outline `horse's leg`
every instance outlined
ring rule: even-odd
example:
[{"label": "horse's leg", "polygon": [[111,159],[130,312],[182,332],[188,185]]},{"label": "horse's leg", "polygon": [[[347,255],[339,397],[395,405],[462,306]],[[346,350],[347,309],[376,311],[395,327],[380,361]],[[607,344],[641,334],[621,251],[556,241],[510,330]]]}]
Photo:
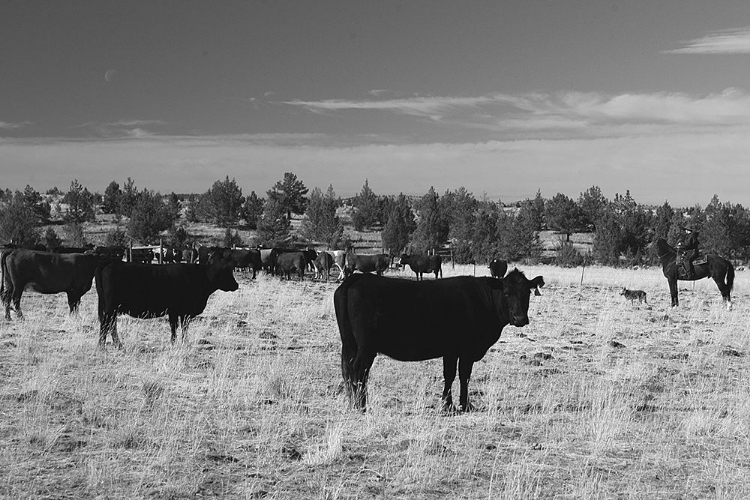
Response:
[{"label": "horse's leg", "polygon": [[729,287],[725,284],[724,279],[723,273],[716,275],[712,275],[712,279],[713,278],[722,296],[723,302],[727,304],[727,309],[731,310],[732,305],[731,300],[731,291]]},{"label": "horse's leg", "polygon": [[668,281],[670,290],[671,300],[671,307],[675,307],[679,306],[678,293],[678,287],[677,283],[678,283],[676,278],[669,278]]}]

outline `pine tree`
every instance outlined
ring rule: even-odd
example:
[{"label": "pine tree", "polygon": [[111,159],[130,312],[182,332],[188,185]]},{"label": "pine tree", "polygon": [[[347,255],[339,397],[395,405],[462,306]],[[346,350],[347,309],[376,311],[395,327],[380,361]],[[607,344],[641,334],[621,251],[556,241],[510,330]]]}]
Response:
[{"label": "pine tree", "polygon": [[453,251],[453,257],[457,263],[468,263],[474,261],[474,256],[472,252],[471,243],[474,236],[473,232],[476,212],[478,207],[478,201],[463,186],[453,192],[447,191],[439,200],[440,212],[446,215],[448,226],[448,235]]},{"label": "pine tree", "polygon": [[111,181],[105,190],[102,207],[102,211],[106,214],[120,214],[121,212],[122,192],[119,185],[116,181]]},{"label": "pine tree", "polygon": [[94,204],[94,196],[83,186],[76,180],[72,181],[69,191],[63,198],[62,202],[67,204],[68,206],[63,219],[67,224],[74,224],[79,225],[95,219]]},{"label": "pine tree", "polygon": [[257,227],[259,217],[262,215],[264,207],[265,201],[256,195],[255,191],[252,191],[246,200],[242,210],[242,217],[245,221],[246,225],[251,229],[256,229]]},{"label": "pine tree", "polygon": [[367,178],[361,192],[355,198],[353,202],[354,211],[352,219],[355,231],[363,231],[377,223],[380,218],[378,196],[370,189]]},{"label": "pine tree", "polygon": [[[558,193],[550,200],[545,203],[545,215],[548,227],[561,233],[566,236],[566,241],[570,241],[570,235],[581,228],[581,213],[577,204],[572,199],[561,193]],[[533,217],[530,221],[533,225],[535,221]]]},{"label": "pine tree", "polygon": [[227,175],[224,181],[216,181],[209,190],[203,196],[202,205],[205,209],[210,220],[221,227],[227,227],[231,225],[236,224],[240,217],[243,205],[245,201],[241,188],[237,185],[235,179],[230,180]]},{"label": "pine tree", "polygon": [[306,209],[308,200],[305,196],[308,191],[303,182],[297,179],[296,175],[290,172],[286,172],[283,179],[277,182],[267,193],[269,200],[273,200],[285,210],[286,214],[287,220],[291,220],[291,214],[303,215]]},{"label": "pine tree", "polygon": [[136,203],[132,210],[130,220],[127,226],[127,232],[132,239],[145,244],[152,244],[158,241],[160,232],[167,230],[173,225],[174,220],[168,206],[164,203],[163,198],[160,193],[144,189],[138,194]]},{"label": "pine tree", "polygon": [[286,208],[274,199],[269,199],[266,203],[262,214],[258,221],[257,228],[259,243],[268,247],[273,247],[282,245],[286,243],[290,240],[291,223],[287,216]]},{"label": "pine tree", "polygon": [[[16,191],[12,196],[6,206],[0,210],[0,240],[18,245],[24,247],[31,247],[39,243],[40,237],[38,226],[38,218],[33,209],[28,205],[24,196],[20,191]],[[7,194],[4,199],[8,199]]]},{"label": "pine tree", "polygon": [[325,196],[319,188],[314,188],[310,196],[308,207],[306,213],[306,217],[302,222],[301,232],[304,237],[312,241],[318,241],[326,243],[327,247],[330,249],[336,248],[340,241],[343,235],[343,226],[335,213],[339,203],[333,188],[330,184]]},{"label": "pine tree", "polygon": [[416,208],[418,218],[416,229],[412,235],[410,243],[415,253],[426,253],[439,247],[447,240],[448,232],[448,226],[446,218],[442,213],[438,201],[440,199],[432,186],[427,193],[421,198]]},{"label": "pine tree", "polygon": [[416,227],[413,213],[408,200],[402,192],[392,202],[388,217],[381,233],[381,239],[383,248],[388,249],[393,253],[401,253],[408,245],[410,236]]}]

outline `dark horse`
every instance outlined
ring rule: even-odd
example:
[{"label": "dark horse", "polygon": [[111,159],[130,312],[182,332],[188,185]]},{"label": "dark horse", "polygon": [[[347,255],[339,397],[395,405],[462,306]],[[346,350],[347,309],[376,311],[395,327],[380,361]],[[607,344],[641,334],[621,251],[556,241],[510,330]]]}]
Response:
[{"label": "dark horse", "polygon": [[664,238],[659,238],[656,242],[659,257],[662,263],[664,276],[668,279],[671,296],[671,307],[679,306],[677,280],[688,280],[692,281],[710,277],[715,281],[728,308],[731,308],[731,299],[730,294],[732,289],[735,274],[733,265],[727,260],[715,254],[706,255],[706,262],[700,263],[694,263],[694,277],[687,278],[676,263],[677,251],[666,242]]}]

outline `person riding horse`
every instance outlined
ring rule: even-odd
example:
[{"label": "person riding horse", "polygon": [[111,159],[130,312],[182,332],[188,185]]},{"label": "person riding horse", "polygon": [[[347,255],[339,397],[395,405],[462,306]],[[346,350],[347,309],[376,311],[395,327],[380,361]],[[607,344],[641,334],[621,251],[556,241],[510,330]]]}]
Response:
[{"label": "person riding horse", "polygon": [[677,244],[677,249],[682,259],[682,266],[685,271],[687,279],[691,279],[694,275],[694,269],[692,261],[696,259],[699,255],[699,249],[698,232],[690,227],[680,227],[686,232],[682,238]]}]

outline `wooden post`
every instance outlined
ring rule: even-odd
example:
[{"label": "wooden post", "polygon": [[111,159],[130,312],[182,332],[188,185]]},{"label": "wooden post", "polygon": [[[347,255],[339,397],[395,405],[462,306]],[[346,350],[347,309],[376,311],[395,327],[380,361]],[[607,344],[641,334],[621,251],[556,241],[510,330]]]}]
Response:
[{"label": "wooden post", "polygon": [[158,258],[158,262],[160,265],[163,264],[163,241],[160,237],[159,253]]},{"label": "wooden post", "polygon": [[132,238],[129,242],[129,249],[127,257],[127,262],[132,262],[132,253],[133,249]]}]

